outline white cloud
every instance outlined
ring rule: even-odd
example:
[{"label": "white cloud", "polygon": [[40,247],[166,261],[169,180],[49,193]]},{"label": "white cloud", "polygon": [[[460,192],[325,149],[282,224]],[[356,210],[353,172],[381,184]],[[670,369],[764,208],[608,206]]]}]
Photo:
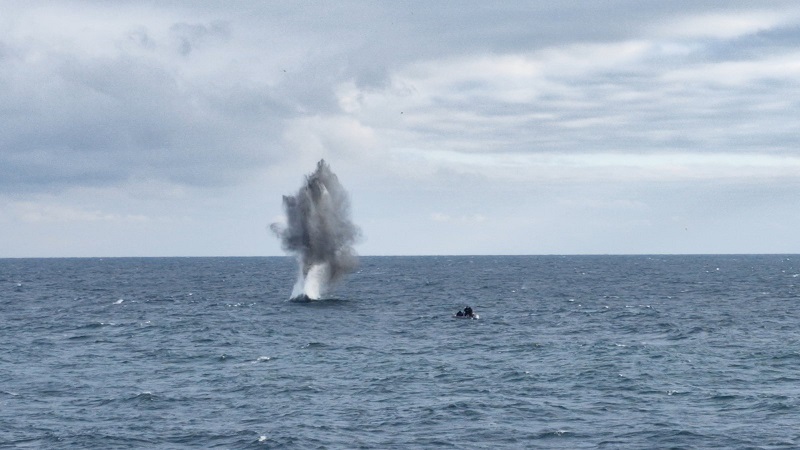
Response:
[{"label": "white cloud", "polygon": [[[737,152],[752,158],[758,152],[783,153],[795,144],[785,115],[797,107],[782,97],[796,89],[797,54],[791,53],[744,61],[719,61],[703,64],[694,63],[691,52],[674,51],[659,42],[640,41],[554,48],[531,54],[503,55],[482,55],[414,64],[396,73],[384,89],[360,89],[351,83],[338,88],[344,112],[371,130],[370,137],[390,148],[389,154],[408,156],[411,163],[425,159],[457,167],[472,158],[477,168],[518,164],[519,155],[542,152],[548,160],[555,155],[587,160],[586,153],[614,162],[621,160],[618,155],[657,154],[663,151],[666,159],[685,161],[694,153],[711,153],[713,158],[725,161],[720,155]],[[771,90],[742,86],[756,78],[787,85],[781,89]],[[627,157],[626,165],[648,169],[653,167],[653,159]],[[708,173],[711,178],[719,176],[722,170],[691,171],[694,176]],[[684,174],[685,170],[667,170],[657,177]],[[594,168],[596,164],[571,164],[566,166]],[[700,167],[697,161],[677,166]],[[726,90],[711,90],[715,84]]]},{"label": "white cloud", "polygon": [[451,151],[423,151],[406,149],[398,151],[411,155],[409,159],[416,160],[423,159],[432,167],[431,171],[446,168],[461,173],[476,175],[498,182],[511,182],[522,183],[534,180],[545,180],[566,182],[621,181],[742,180],[793,179],[800,173],[800,156],[781,155],[708,153],[668,153],[650,154],[618,153],[575,153],[569,154],[555,153],[473,154]]},{"label": "white cloud", "polygon": [[288,121],[283,137],[285,143],[296,152],[310,154],[317,158],[334,156],[342,158],[366,156],[377,144],[374,131],[360,122],[350,117],[334,116],[309,116]]},{"label": "white cloud", "polygon": [[663,80],[672,83],[701,83],[713,85],[748,88],[755,82],[762,81],[789,82],[793,84],[800,74],[800,52],[790,52],[778,55],[768,55],[763,58],[741,61],[726,61],[701,64],[671,71],[664,74]]},{"label": "white cloud", "polygon": [[658,36],[684,39],[701,38],[731,39],[794,23],[800,15],[800,10],[796,9],[766,10],[751,9],[735,12],[729,12],[717,13],[713,12],[694,14],[678,17],[672,20],[658,23],[654,28]]}]

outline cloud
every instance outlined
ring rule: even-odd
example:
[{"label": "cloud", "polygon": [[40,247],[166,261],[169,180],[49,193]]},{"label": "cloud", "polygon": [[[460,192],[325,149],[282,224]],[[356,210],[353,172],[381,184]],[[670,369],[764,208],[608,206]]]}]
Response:
[{"label": "cloud", "polygon": [[714,12],[708,12],[683,16],[659,24],[654,28],[658,36],[683,39],[702,38],[729,39],[749,35],[787,25],[798,20],[800,9],[760,10],[754,8],[746,11]]},{"label": "cloud", "polygon": [[650,154],[609,152],[559,153],[524,153],[476,154],[448,151],[397,150],[404,155],[396,158],[413,161],[424,159],[434,172],[447,168],[462,174],[470,174],[497,182],[516,183],[528,183],[532,180],[588,183],[613,180],[620,182],[714,180],[764,181],[796,178],[800,170],[800,156],[782,155],[709,153],[680,153]]},{"label": "cloud", "polygon": [[[286,3],[231,11],[204,4],[192,11],[177,4],[167,9],[127,2],[115,8],[86,4],[12,10],[6,33],[1,35],[0,110],[0,191],[56,190],[75,185],[117,185],[132,180],[156,180],[196,186],[234,185],[262,168],[296,159],[295,151],[313,158],[328,153],[368,158],[392,171],[392,158],[410,154],[444,163],[446,153],[500,155],[481,161],[488,167],[505,165],[512,154],[696,152],[786,152],[797,145],[793,125],[786,120],[798,107],[787,100],[798,89],[795,42],[775,33],[796,22],[797,10],[776,5],[772,10],[742,9],[742,3],[711,7],[687,2],[681,10],[623,2],[603,8],[578,8],[540,3],[488,6],[479,2],[458,6],[411,3],[402,7],[377,4],[356,8],[339,7],[308,14]],[[750,49],[743,58],[721,53],[720,44],[733,41]]]},{"label": "cloud", "polygon": [[[719,183],[718,193],[704,197],[712,207],[725,193],[755,203],[740,190],[756,187],[780,194],[775,211],[798,182],[799,73],[800,13],[795,2],[703,1],[646,2],[623,0],[607,2],[338,2],[334,4],[286,1],[224,5],[213,2],[118,2],[8,3],[0,17],[0,198],[6,223],[34,223],[43,231],[71,223],[79,236],[82,223],[98,229],[120,223],[143,235],[159,228],[164,244],[183,238],[181,252],[194,254],[194,242],[174,217],[194,221],[196,237],[212,231],[223,254],[224,232],[235,220],[265,223],[280,210],[280,195],[291,191],[319,158],[327,158],[369,223],[382,224],[374,233],[413,236],[403,230],[437,228],[426,244],[439,251],[459,251],[454,230],[472,229],[475,243],[485,227],[502,227],[509,244],[495,248],[519,251],[519,235],[561,232],[565,220],[573,221],[570,248],[579,252],[589,223],[602,223],[598,230],[660,222],[640,215],[657,210],[663,185],[688,185],[670,192],[664,216],[689,217],[680,208],[695,191]],[[390,244],[372,237],[369,246],[414,252],[411,241]],[[616,222],[619,198],[648,207],[626,209],[625,223]],[[594,209],[577,200],[591,190]],[[498,242],[481,240],[487,253]],[[795,216],[774,214],[790,224]],[[386,211],[387,197],[397,209]],[[147,216],[148,228],[135,220]],[[699,213],[713,214],[704,204]]]},{"label": "cloud", "polygon": [[179,41],[178,51],[181,55],[188,56],[195,48],[208,42],[220,39],[226,42],[230,37],[231,32],[229,23],[224,21],[215,21],[209,24],[183,23],[176,23],[170,27],[170,33]]},{"label": "cloud", "polygon": [[[745,12],[717,15],[734,26],[742,18],[738,33],[725,33],[717,39],[747,40],[752,49],[745,55],[713,57],[720,41],[709,42],[704,35],[689,32],[665,35],[643,33],[630,39],[584,43],[566,43],[507,53],[473,53],[445,58],[422,59],[393,71],[385,87],[360,88],[352,83],[340,86],[340,101],[343,111],[373,131],[373,136],[387,144],[386,155],[405,155],[411,162],[425,160],[434,165],[486,173],[515,173],[521,178],[531,174],[525,170],[542,162],[563,164],[543,176],[549,179],[615,177],[624,172],[653,177],[753,177],[754,173],[788,177],[797,165],[793,157],[785,161],[791,169],[784,170],[772,163],[794,152],[799,142],[789,117],[800,113],[792,99],[798,94],[796,46],[789,40],[770,37],[770,31],[786,25],[785,17],[776,12],[750,23]],[[702,22],[704,15],[689,15],[680,20]],[[752,52],[753,45],[770,49],[766,52]],[[619,163],[620,170],[606,170]]]},{"label": "cloud", "polygon": [[150,220],[147,216],[143,215],[125,214],[114,213],[97,210],[90,210],[55,204],[44,204],[36,202],[25,201],[23,202],[14,202],[6,206],[11,212],[9,216],[20,222],[27,223],[55,223],[78,222],[146,222]]},{"label": "cloud", "polygon": [[[244,78],[230,79],[222,68],[208,69],[206,59],[217,56],[230,38],[229,25],[220,22],[202,23],[179,22],[151,31],[131,21],[114,30],[84,17],[82,23],[89,33],[75,31],[61,44],[54,44],[54,31],[32,34],[51,21],[54,11],[31,12],[26,21],[39,25],[26,33],[17,29],[4,44],[0,83],[6,87],[0,93],[0,113],[4,119],[0,124],[0,192],[49,190],[84,185],[115,185],[140,178],[200,186],[236,183],[249,172],[279,157],[278,137],[282,119],[292,114],[291,107],[273,94],[271,85]],[[88,34],[103,44],[82,46]],[[220,62],[236,60],[235,53]]]},{"label": "cloud", "polygon": [[789,52],[774,56],[767,56],[762,58],[742,61],[738,60],[734,61],[711,62],[671,71],[664,74],[663,80],[673,83],[701,83],[708,85],[723,87],[758,88],[753,85],[764,81],[774,87],[783,82],[790,82],[800,74],[800,52]]}]

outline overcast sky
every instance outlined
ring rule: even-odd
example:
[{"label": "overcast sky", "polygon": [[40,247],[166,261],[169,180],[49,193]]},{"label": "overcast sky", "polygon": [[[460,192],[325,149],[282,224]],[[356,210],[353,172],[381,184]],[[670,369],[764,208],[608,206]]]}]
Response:
[{"label": "overcast sky", "polygon": [[354,219],[365,236],[357,249],[363,255],[453,254],[800,253],[800,3],[793,1],[557,1],[501,2],[305,1],[263,2],[138,1],[134,2],[0,2],[0,257],[283,255],[268,225],[282,218],[281,195],[295,193],[320,158],[325,158],[350,194]]}]

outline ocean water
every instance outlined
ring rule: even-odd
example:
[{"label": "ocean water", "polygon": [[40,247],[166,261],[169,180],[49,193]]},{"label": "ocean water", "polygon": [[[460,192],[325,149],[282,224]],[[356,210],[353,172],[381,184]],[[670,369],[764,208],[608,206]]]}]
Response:
[{"label": "ocean water", "polygon": [[[405,449],[410,448],[761,448],[800,448],[800,255],[759,256],[600,256],[362,257],[360,267],[328,299],[308,303],[286,301],[295,280],[295,261],[285,258],[0,259],[0,448],[343,448]],[[479,320],[454,319],[451,315],[469,304],[480,316]]]}]

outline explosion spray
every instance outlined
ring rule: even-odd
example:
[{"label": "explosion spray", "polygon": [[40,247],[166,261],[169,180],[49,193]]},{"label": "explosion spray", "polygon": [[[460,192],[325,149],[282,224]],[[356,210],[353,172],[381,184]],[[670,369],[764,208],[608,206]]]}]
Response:
[{"label": "explosion spray", "polygon": [[339,182],[337,177],[324,160],[319,160],[316,171],[306,177],[306,182],[295,196],[283,196],[283,203],[287,220],[286,224],[276,223],[271,224],[270,228],[282,241],[282,248],[289,253],[296,254],[299,264],[298,277],[290,299],[318,299],[332,288],[334,284],[357,267],[358,259],[353,247],[361,232],[350,220],[350,205],[347,193]]}]

